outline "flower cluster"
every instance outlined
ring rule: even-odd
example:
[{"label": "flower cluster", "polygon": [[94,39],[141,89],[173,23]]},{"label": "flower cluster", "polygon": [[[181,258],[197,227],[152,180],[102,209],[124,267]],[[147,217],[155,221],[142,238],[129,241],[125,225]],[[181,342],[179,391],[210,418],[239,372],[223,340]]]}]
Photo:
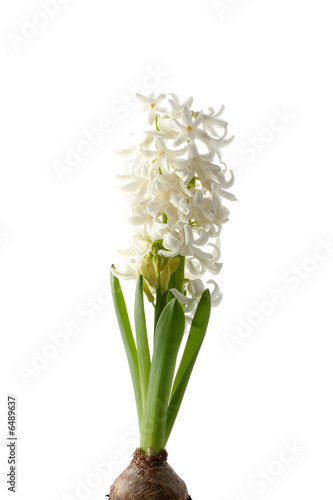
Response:
[{"label": "flower cluster", "polygon": [[[221,271],[219,238],[223,224],[228,221],[229,212],[221,200],[235,200],[235,196],[228,191],[235,179],[222,160],[221,149],[233,139],[227,137],[227,122],[222,119],[223,105],[217,113],[210,107],[206,113],[192,109],[192,96],[182,103],[176,94],[170,94],[168,99],[162,94],[156,96],[152,93],[149,97],[137,96],[148,116],[148,122],[152,129],[144,133],[141,143],[121,153],[129,158],[124,175],[118,175],[124,183],[122,189],[126,192],[130,207],[129,220],[134,226],[132,238],[128,249],[122,252],[127,258],[126,269],[121,272],[113,270],[114,274],[122,278],[135,278],[141,273],[145,279],[145,290],[149,299],[153,302],[158,280],[161,279],[162,290],[167,289],[171,275],[177,268],[180,258],[184,256],[186,293],[173,289],[174,294],[185,306],[185,311],[191,315],[205,287],[201,279],[206,272],[216,275]],[[217,305],[223,296],[214,280],[207,280],[212,286],[212,304]]]}]

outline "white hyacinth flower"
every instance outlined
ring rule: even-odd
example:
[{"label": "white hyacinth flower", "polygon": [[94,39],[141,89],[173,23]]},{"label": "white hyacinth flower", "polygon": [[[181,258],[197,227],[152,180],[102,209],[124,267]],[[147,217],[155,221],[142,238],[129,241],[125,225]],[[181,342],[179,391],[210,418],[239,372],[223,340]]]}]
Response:
[{"label": "white hyacinth flower", "polygon": [[[228,138],[227,122],[219,118],[224,110],[224,105],[216,114],[213,108],[209,108],[207,113],[192,109],[193,97],[181,102],[177,95],[151,94],[147,97],[137,95],[147,115],[149,125],[155,124],[156,130],[150,130],[145,133],[141,143],[122,153],[130,157],[126,165],[124,175],[118,176],[124,183],[123,187],[130,205],[129,220],[134,227],[132,239],[127,250],[122,252],[127,259],[126,268],[122,271],[111,271],[119,278],[136,279],[141,273],[145,280],[147,296],[153,303],[157,285],[164,291],[169,288],[184,305],[188,318],[192,315],[205,288],[202,278],[206,272],[216,275],[220,272],[222,265],[220,261],[220,235],[223,224],[228,221],[229,211],[223,203],[224,199],[232,201],[237,198],[227,190],[233,185],[234,177],[222,160],[221,149],[231,141],[232,137]],[[185,269],[183,288],[172,288],[172,274],[179,264],[181,258]],[[211,279],[206,282],[214,286],[211,295],[212,305],[218,305],[222,298],[218,285]]]},{"label": "white hyacinth flower", "polygon": [[137,99],[142,103],[142,110],[148,112],[148,122],[151,126],[152,125],[158,112],[162,112],[162,114],[165,110],[165,109],[159,106],[160,102],[165,98],[165,94],[159,94],[159,95],[155,97],[156,96],[152,93],[147,97],[146,97],[140,94],[136,94]]}]

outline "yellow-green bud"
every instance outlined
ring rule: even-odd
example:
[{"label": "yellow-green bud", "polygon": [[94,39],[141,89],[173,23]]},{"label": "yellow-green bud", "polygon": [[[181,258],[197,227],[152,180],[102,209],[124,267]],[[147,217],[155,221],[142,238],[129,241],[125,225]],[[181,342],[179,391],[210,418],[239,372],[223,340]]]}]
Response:
[{"label": "yellow-green bud", "polygon": [[169,260],[170,259],[164,256],[159,256],[159,271],[161,271],[166,267],[164,266],[168,265]]},{"label": "yellow-green bud", "polygon": [[154,297],[149,288],[147,281],[144,278],[143,281],[143,290],[146,295],[149,302],[154,303]]},{"label": "yellow-green bud", "polygon": [[144,260],[144,261],[141,266],[141,273],[142,275],[148,282],[152,287],[156,287],[158,283],[158,280],[155,272],[155,268],[150,258],[149,257]]},{"label": "yellow-green bud", "polygon": [[154,241],[151,247],[151,252],[153,255],[157,255],[159,251],[162,247],[162,240],[157,240],[155,241]]},{"label": "yellow-green bud", "polygon": [[158,254],[154,254],[150,253],[150,258],[152,262],[154,267],[155,273],[158,277],[159,274],[160,264],[160,256]]},{"label": "yellow-green bud", "polygon": [[170,269],[170,274],[172,274],[179,266],[180,262],[180,258],[179,257],[176,257],[169,259],[170,261],[169,265]]},{"label": "yellow-green bud", "polygon": [[160,278],[161,292],[164,293],[168,288],[168,286],[170,278],[170,267],[165,267],[162,272]]}]

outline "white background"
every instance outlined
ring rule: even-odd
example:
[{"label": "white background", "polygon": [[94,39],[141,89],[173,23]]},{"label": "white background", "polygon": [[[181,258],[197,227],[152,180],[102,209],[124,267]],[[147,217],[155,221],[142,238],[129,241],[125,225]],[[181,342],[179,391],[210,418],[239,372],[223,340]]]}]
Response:
[{"label": "white background", "polygon": [[[307,499],[332,497],[332,420],[332,288],[333,248],[322,243],[333,240],[332,215],[332,15],[329,1],[266,0],[184,1],[64,1],[52,18],[41,15],[40,1],[1,1],[1,143],[0,223],[1,383],[1,498],[14,498],[6,489],[6,394],[15,394],[18,401],[18,480],[16,499],[53,500],[103,499],[115,477],[125,468],[136,445],[136,413],[128,368],[108,290],[110,264],[119,261],[117,250],[125,246],[130,234],[124,215],[126,207],[114,176],[122,164],[115,153],[143,118],[130,95],[155,85],[155,92],[176,92],[183,98],[193,94],[197,108],[226,104],[225,116],[236,139],[224,153],[237,178],[234,188],[238,201],[229,205],[231,217],[222,234],[223,269],[219,279],[224,296],[222,305],[215,311],[168,447],[170,463],[186,482],[193,500]],[[60,177],[55,173],[55,162],[64,163],[68,147],[74,148],[105,119],[111,120],[114,126],[77,166]],[[31,369],[36,350],[40,355],[51,341],[49,337],[74,325],[76,336],[32,374],[22,376],[22,370]],[[293,455],[285,453],[286,441],[300,450]],[[132,284],[125,284],[126,298],[131,302]],[[27,19],[45,27],[28,28]],[[104,478],[95,470],[104,461]],[[256,482],[259,474],[268,474],[265,481]]]}]

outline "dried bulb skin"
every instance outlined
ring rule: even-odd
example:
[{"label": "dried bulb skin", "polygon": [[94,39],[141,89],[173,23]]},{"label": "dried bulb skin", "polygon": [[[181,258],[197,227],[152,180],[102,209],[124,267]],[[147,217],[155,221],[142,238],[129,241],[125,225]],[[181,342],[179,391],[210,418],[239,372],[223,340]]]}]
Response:
[{"label": "dried bulb skin", "polygon": [[167,462],[167,454],[166,450],[162,450],[158,456],[155,455],[147,456],[139,448],[133,453],[133,458],[130,464],[115,481],[110,490],[109,500],[191,500],[184,482],[174,471]]}]

